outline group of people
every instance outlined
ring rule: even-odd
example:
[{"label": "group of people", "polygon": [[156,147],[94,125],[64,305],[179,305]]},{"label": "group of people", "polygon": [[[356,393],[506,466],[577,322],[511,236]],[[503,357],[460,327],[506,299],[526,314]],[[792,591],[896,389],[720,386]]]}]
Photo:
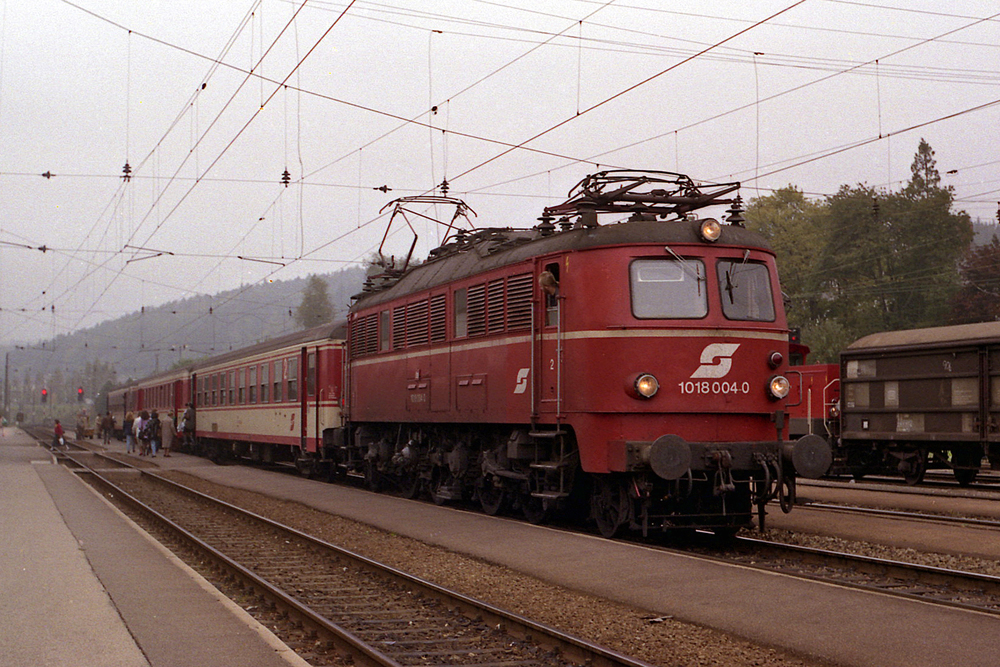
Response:
[{"label": "group of people", "polygon": [[123,422],[123,429],[126,439],[126,453],[135,453],[137,449],[140,456],[148,456],[155,457],[161,449],[164,457],[169,457],[176,434],[174,422],[170,414],[166,413],[161,417],[155,408],[151,413],[146,410],[141,410],[137,418],[132,411],[127,413]]},{"label": "group of people", "polygon": [[[161,450],[164,457],[170,457],[175,438],[181,439],[182,444],[192,442],[194,435],[194,410],[192,405],[188,402],[179,429],[168,411],[161,416],[156,409],[139,411],[137,418],[133,411],[127,412],[122,424],[122,428],[126,443],[126,453],[155,457]],[[115,427],[115,420],[109,411],[97,420],[104,444],[109,444]],[[65,430],[57,418],[54,423],[52,448],[65,446]],[[6,426],[6,419],[2,425]]]}]

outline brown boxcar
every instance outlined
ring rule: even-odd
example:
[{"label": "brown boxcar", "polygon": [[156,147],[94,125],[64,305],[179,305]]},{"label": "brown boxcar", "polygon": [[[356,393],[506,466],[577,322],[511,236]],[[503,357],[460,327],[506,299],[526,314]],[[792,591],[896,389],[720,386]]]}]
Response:
[{"label": "brown boxcar", "polygon": [[985,455],[996,466],[1000,461],[1000,322],[984,323],[878,333],[859,339],[841,354],[842,408],[842,438],[835,453],[838,461],[857,476],[877,472],[902,473],[908,483],[919,483],[929,467],[953,468],[956,479],[964,485],[974,481]]}]

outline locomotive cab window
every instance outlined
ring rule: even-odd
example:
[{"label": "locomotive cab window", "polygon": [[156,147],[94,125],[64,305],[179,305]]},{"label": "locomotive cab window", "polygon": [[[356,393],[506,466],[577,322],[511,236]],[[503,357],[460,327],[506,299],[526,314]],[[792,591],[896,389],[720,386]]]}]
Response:
[{"label": "locomotive cab window", "polygon": [[674,319],[704,318],[708,312],[705,266],[700,259],[637,259],[630,264],[630,281],[633,316],[640,319],[666,318]]},{"label": "locomotive cab window", "polygon": [[743,321],[775,321],[774,299],[771,289],[770,271],[764,263],[750,262],[744,260],[721,260],[716,264],[721,295],[723,313],[727,319]]},{"label": "locomotive cab window", "polygon": [[544,296],[545,312],[545,327],[557,326],[559,321],[559,307],[560,275],[558,262],[545,265],[543,272],[539,276],[539,284],[542,290]]}]

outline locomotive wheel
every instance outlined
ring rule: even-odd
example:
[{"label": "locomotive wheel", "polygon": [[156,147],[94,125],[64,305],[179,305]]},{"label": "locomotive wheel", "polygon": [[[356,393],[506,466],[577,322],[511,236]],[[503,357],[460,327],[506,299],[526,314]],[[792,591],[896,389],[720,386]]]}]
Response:
[{"label": "locomotive wheel", "polygon": [[527,491],[521,501],[521,508],[523,514],[529,523],[537,525],[545,523],[549,517],[550,512],[545,499],[533,497]]},{"label": "locomotive wheel", "polygon": [[477,492],[480,504],[483,510],[487,515],[494,516],[500,513],[505,508],[508,503],[506,490],[502,480],[493,475],[489,475],[480,479],[479,486]]},{"label": "locomotive wheel", "polygon": [[407,499],[415,499],[420,495],[421,487],[421,478],[416,470],[402,472],[399,481],[400,494]]},{"label": "locomotive wheel", "polygon": [[629,518],[630,503],[626,486],[616,479],[606,476],[601,476],[596,479],[594,488],[591,498],[592,515],[601,534],[608,539],[614,537]]},{"label": "locomotive wheel", "polygon": [[365,483],[369,490],[376,492],[381,492],[380,474],[376,468],[376,464],[372,461],[366,459],[364,466],[364,475]]}]

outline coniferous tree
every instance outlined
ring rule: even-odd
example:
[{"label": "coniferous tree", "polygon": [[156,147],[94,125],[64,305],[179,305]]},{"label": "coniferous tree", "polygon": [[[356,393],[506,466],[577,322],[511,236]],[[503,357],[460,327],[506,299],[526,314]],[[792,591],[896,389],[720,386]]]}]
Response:
[{"label": "coniferous tree", "polygon": [[303,328],[308,328],[332,321],[334,315],[334,309],[329,298],[327,284],[322,278],[316,275],[311,275],[303,292],[303,298],[295,313],[296,322]]}]

